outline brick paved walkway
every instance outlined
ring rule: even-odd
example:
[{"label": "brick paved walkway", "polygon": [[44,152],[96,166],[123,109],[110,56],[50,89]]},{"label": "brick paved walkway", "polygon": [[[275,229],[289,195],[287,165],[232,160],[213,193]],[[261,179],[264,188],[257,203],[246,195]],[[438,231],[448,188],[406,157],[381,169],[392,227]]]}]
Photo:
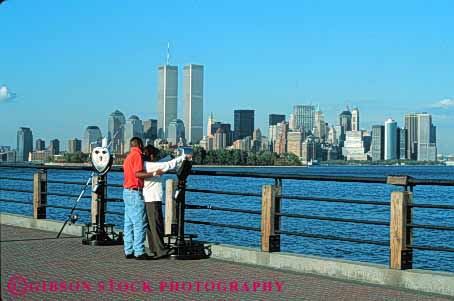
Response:
[{"label": "brick paved walkway", "polygon": [[33,230],[1,225],[1,278],[2,300],[449,300],[438,297],[418,294],[410,291],[400,291],[387,288],[336,280],[305,274],[300,274],[226,262],[212,259],[196,261],[175,261],[171,260],[145,261],[128,260],[123,257],[121,246],[105,247],[83,246],[79,238],[66,238],[55,241],[55,233]]}]

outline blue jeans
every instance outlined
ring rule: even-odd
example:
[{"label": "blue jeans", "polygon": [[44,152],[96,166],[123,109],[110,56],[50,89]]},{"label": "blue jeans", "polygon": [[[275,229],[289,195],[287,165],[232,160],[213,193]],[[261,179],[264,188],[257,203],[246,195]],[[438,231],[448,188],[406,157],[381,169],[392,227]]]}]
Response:
[{"label": "blue jeans", "polygon": [[124,250],[126,255],[134,253],[135,256],[139,256],[145,253],[145,247],[144,245],[147,226],[146,221],[146,214],[143,196],[141,192],[133,190],[123,189],[123,198],[125,207],[124,210],[125,213],[124,218]]}]

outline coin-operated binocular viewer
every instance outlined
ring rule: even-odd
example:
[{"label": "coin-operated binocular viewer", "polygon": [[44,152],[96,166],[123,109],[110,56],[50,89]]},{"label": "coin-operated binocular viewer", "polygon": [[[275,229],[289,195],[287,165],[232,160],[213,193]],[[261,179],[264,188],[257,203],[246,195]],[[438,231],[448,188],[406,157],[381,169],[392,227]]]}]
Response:
[{"label": "coin-operated binocular viewer", "polygon": [[94,175],[98,176],[95,184],[92,188],[92,192],[96,194],[97,198],[92,202],[96,202],[96,222],[87,224],[86,223],[84,236],[82,243],[86,245],[119,245],[123,244],[123,236],[121,232],[117,234],[114,230],[114,224],[105,224],[107,201],[106,203],[107,186],[106,179],[108,171],[110,170],[113,163],[113,158],[107,147],[97,147],[92,150],[91,157],[92,164],[94,171]]},{"label": "coin-operated binocular viewer", "polygon": [[[176,202],[177,222],[177,231],[176,235],[172,234],[166,236],[167,240],[166,244],[171,253],[170,258],[173,259],[186,259],[188,260],[209,258],[211,255],[211,247],[202,243],[204,242],[193,240],[198,236],[193,234],[185,234],[185,210],[186,206],[185,197],[187,179],[191,172],[192,166],[192,160],[187,158],[186,158],[177,169],[176,174],[178,179],[177,188],[174,197]],[[180,148],[176,151],[178,156],[185,155],[192,155],[192,148]]]}]

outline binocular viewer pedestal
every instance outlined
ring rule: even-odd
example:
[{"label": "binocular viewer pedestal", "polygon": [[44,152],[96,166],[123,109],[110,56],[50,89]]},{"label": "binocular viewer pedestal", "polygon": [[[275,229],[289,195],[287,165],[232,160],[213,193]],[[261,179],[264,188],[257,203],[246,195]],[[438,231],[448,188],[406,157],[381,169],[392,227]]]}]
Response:
[{"label": "binocular viewer pedestal", "polygon": [[186,180],[190,173],[193,164],[188,160],[184,160],[181,166],[177,171],[178,184],[177,185],[177,190],[174,197],[176,202],[177,210],[177,225],[176,229],[172,229],[172,232],[177,232],[165,236],[166,240],[165,243],[166,247],[170,249],[170,259],[185,260],[205,259],[211,257],[211,249],[209,245],[205,245],[203,242],[194,240],[197,236],[192,234],[185,234],[184,224],[185,222],[185,200]]},{"label": "binocular viewer pedestal", "polygon": [[123,233],[121,232],[117,234],[114,230],[114,224],[105,224],[106,208],[106,203],[105,199],[106,191],[106,184],[105,175],[98,176],[97,185],[93,190],[97,196],[96,203],[97,201],[96,223],[90,223],[85,225],[82,243],[85,245],[99,246],[122,245],[123,243]]}]

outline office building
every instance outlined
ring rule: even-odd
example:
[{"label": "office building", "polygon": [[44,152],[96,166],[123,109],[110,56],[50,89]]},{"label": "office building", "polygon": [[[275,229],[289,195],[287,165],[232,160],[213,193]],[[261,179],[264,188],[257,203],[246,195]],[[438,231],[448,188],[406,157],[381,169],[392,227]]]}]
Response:
[{"label": "office building", "polygon": [[255,129],[253,133],[252,140],[251,150],[254,152],[258,152],[262,150],[262,134],[260,129],[258,128],[256,129]]},{"label": "office building", "polygon": [[227,142],[227,136],[224,132],[222,128],[218,128],[214,135],[213,145],[213,149],[216,150],[220,150],[225,149],[227,145],[226,140]]},{"label": "office building", "polygon": [[178,119],[174,119],[169,123],[168,130],[167,140],[170,144],[175,145],[177,145],[181,140],[184,145],[186,141],[185,136],[185,126],[182,120]]},{"label": "office building", "polygon": [[333,145],[337,145],[339,144],[338,137],[338,133],[336,129],[336,127],[332,126],[328,129],[327,143]]},{"label": "office building", "polygon": [[130,141],[133,137],[137,137],[143,139],[143,126],[142,122],[138,116],[134,115],[131,115],[125,123],[123,135],[124,133],[123,142],[123,148],[122,153],[126,153],[130,151]]},{"label": "office building", "polygon": [[276,138],[273,147],[273,151],[279,154],[282,154],[287,152],[287,135],[289,131],[288,123],[284,121],[276,125]]},{"label": "office building", "polygon": [[28,161],[33,162],[38,162],[42,163],[50,160],[54,154],[52,152],[49,148],[48,150],[43,150],[30,152],[29,155]]},{"label": "office building", "polygon": [[312,133],[314,126],[314,119],[315,107],[312,105],[296,105],[293,107],[294,125],[294,129],[298,130],[303,131],[306,133]]},{"label": "office building", "polygon": [[417,142],[417,161],[437,161],[436,133],[436,129],[432,122],[432,118],[431,114],[423,113],[417,115],[417,125],[418,129]]},{"label": "office building", "polygon": [[22,127],[21,126],[17,132],[17,146],[16,161],[20,162],[24,161],[28,161],[29,155],[29,153],[33,151],[33,136],[32,132],[30,128]]},{"label": "office building", "polygon": [[162,139],[168,138],[166,133],[169,123],[177,118],[177,110],[178,88],[178,66],[163,65],[158,67],[158,101],[157,99],[158,107],[158,137]]},{"label": "office building", "polygon": [[398,128],[397,132],[398,136],[397,139],[399,143],[397,158],[401,160],[405,160],[407,159],[408,151],[408,130],[404,128]]},{"label": "office building", "polygon": [[57,155],[60,154],[60,141],[58,139],[54,139],[49,142],[49,146],[48,148],[49,152],[53,155]]},{"label": "office building", "polygon": [[207,128],[207,136],[213,135],[214,134],[216,130],[214,130],[213,131],[212,126],[215,122],[215,119],[213,113],[210,113],[209,117],[208,115]]},{"label": "office building", "polygon": [[157,120],[153,119],[146,119],[148,120],[143,120],[143,136],[144,140],[154,141],[157,137]]},{"label": "office building", "polygon": [[214,122],[211,126],[210,128],[211,132],[209,132],[211,136],[215,136],[214,135],[219,128],[222,129],[223,133],[225,133],[226,137],[226,141],[227,145],[228,146],[232,145],[233,141],[233,133],[231,129],[231,124],[227,123],[218,122]]},{"label": "office building", "polygon": [[339,130],[338,128],[339,136],[339,143],[342,147],[346,137],[346,132],[352,130],[352,115],[348,107],[345,111],[341,112],[339,116]]},{"label": "office building", "polygon": [[206,151],[210,151],[214,149],[214,136],[203,136],[203,137],[199,143],[200,147],[201,147]]},{"label": "office building", "polygon": [[283,122],[281,121],[285,121],[285,115],[283,114],[269,114],[269,121],[268,126],[276,125],[277,124]]},{"label": "office building", "polygon": [[381,125],[376,125],[372,126],[372,141],[370,153],[373,161],[380,161],[384,160],[385,137],[385,127]]},{"label": "office building", "polygon": [[109,115],[108,124],[108,135],[107,137],[108,141],[111,145],[111,149],[114,154],[120,154],[122,150],[122,146],[124,134],[124,128],[126,120],[124,114],[118,110],[117,110]]},{"label": "office building", "polygon": [[203,96],[204,66],[200,65],[190,64],[184,66],[183,71],[183,108],[185,131],[186,131],[185,135],[186,139],[189,144],[196,144],[203,138]]},{"label": "office building", "polygon": [[408,113],[410,114],[405,114],[404,121],[404,127],[407,131],[407,159],[412,160],[417,160],[418,156],[417,154],[418,152],[417,148],[418,146],[418,118],[416,113]]},{"label": "office building", "polygon": [[348,161],[352,160],[359,161],[367,160],[368,159],[364,145],[363,136],[362,131],[346,131],[346,139],[343,146],[342,150],[342,154],[344,158]]},{"label": "office building", "polygon": [[301,151],[301,160],[302,162],[307,163],[317,160],[318,156],[317,151],[319,147],[316,142],[313,136],[308,136],[302,144]]},{"label": "office building", "polygon": [[384,159],[387,160],[396,160],[397,158],[397,124],[394,120],[390,119],[389,119],[385,121],[385,150]]},{"label": "office building", "polygon": [[304,132],[299,132],[294,131],[292,132],[288,132],[287,137],[287,152],[290,153],[294,154],[299,157],[303,156],[302,155],[302,144],[304,141],[305,136]]},{"label": "office building", "polygon": [[289,126],[289,130],[295,131],[299,129],[296,128],[296,122],[295,115],[292,113],[290,113],[289,116],[289,122],[288,120]]},{"label": "office building", "polygon": [[87,126],[87,127],[84,133],[82,145],[82,152],[85,153],[91,153],[91,151],[94,147],[101,146],[102,140],[102,135],[100,130],[98,126]]},{"label": "office building", "polygon": [[325,140],[326,138],[326,124],[324,119],[324,115],[323,113],[318,106],[314,114],[314,136],[321,139],[321,140]]},{"label": "office building", "polygon": [[36,151],[40,151],[45,150],[45,141],[41,139],[37,139],[35,145],[35,149]]},{"label": "office building", "polygon": [[250,137],[252,136],[254,129],[254,117],[255,111],[253,110],[235,110],[234,113],[234,140],[239,140],[249,136]]},{"label": "office building", "polygon": [[67,149],[68,153],[76,153],[81,152],[82,141],[76,138],[68,140],[68,147]]},{"label": "office building", "polygon": [[351,113],[352,121],[352,131],[359,131],[360,129],[359,109],[358,108],[354,108]]}]

